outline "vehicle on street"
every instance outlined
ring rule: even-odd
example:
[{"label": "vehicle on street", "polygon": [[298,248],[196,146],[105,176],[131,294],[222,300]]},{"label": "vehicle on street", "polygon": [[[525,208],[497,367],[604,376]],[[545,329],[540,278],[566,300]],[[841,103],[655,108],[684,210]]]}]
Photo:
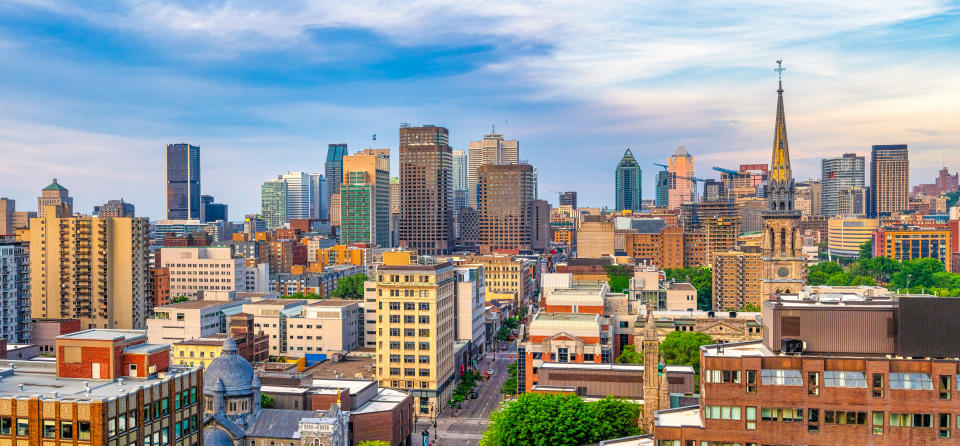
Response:
[{"label": "vehicle on street", "polygon": [[495,370],[493,368],[489,368],[487,371],[487,374],[492,376],[493,375],[495,374]]},{"label": "vehicle on street", "polygon": [[472,399],[477,399],[478,397],[478,393],[476,391],[472,391],[474,392],[471,392],[470,397]]}]

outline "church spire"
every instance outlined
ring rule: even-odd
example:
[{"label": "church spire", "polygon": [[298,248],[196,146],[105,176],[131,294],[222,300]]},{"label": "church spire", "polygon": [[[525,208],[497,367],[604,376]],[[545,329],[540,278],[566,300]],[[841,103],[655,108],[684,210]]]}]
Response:
[{"label": "church spire", "polygon": [[775,134],[773,146],[773,153],[771,167],[769,175],[769,180],[784,183],[788,181],[792,176],[790,161],[787,135],[786,131],[785,116],[783,101],[782,72],[786,70],[782,66],[782,60],[777,60],[778,67],[774,70],[778,72],[778,99],[776,115]]}]

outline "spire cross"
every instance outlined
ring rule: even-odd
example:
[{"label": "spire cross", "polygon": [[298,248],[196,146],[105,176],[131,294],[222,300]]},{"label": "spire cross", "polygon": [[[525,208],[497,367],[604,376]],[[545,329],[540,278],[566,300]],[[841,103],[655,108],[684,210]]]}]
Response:
[{"label": "spire cross", "polygon": [[782,72],[786,70],[787,69],[782,67],[782,59],[778,59],[776,62],[778,66],[779,67],[774,70],[778,72],[778,80],[782,82]]}]

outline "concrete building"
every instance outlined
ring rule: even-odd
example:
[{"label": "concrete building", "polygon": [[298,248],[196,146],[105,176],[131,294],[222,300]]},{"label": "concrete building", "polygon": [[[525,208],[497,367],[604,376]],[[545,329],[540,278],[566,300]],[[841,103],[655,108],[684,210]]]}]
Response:
[{"label": "concrete building", "polygon": [[906,144],[899,145],[872,145],[870,174],[871,178],[869,215],[873,217],[894,216],[907,209],[909,190],[909,167],[908,148]]},{"label": "concrete building", "polygon": [[126,202],[122,199],[117,200],[110,200],[106,203],[98,206],[94,206],[93,211],[93,216],[104,217],[135,217],[135,206],[131,203]]},{"label": "concrete building", "polygon": [[694,157],[690,155],[686,148],[682,145],[677,147],[674,154],[669,158],[668,165],[668,171],[670,175],[671,186],[668,195],[669,198],[668,209],[679,209],[682,204],[689,202],[694,201],[696,185],[693,181],[688,178],[694,178]]},{"label": "concrete building", "polygon": [[946,271],[952,271],[952,232],[946,228],[936,228],[901,225],[899,226],[886,226],[877,230],[874,234],[872,242],[874,257],[884,257],[901,262],[921,258],[931,258],[939,260],[944,266]]},{"label": "concrete building", "polygon": [[746,305],[760,305],[765,297],[761,295],[761,271],[762,255],[758,252],[751,252],[730,251],[715,254],[715,259],[713,263],[712,290],[712,309],[719,311],[737,311]]},{"label": "concrete building", "polygon": [[38,217],[42,218],[45,214],[47,206],[54,206],[57,216],[70,217],[73,213],[73,200],[69,195],[68,189],[59,184],[55,177],[50,184],[42,189],[40,198],[38,196]]},{"label": "concrete building", "polygon": [[210,337],[219,333],[224,333],[228,331],[228,317],[241,312],[241,306],[250,301],[246,299],[227,301],[197,300],[179,303],[153,308],[153,314],[147,321],[147,335],[150,343],[163,344],[171,344],[186,340]]},{"label": "concrete building", "polygon": [[164,444],[183,446],[200,443],[200,411],[202,388],[199,369],[168,367],[169,346],[148,344],[142,332],[122,330],[88,330],[57,338],[57,361],[6,361],[0,381],[0,435],[10,444],[36,445],[51,444],[129,445]]},{"label": "concrete building", "polygon": [[390,247],[390,221],[389,156],[361,153],[343,157],[343,183],[340,188],[340,244],[363,243],[381,247]]},{"label": "concrete building", "polygon": [[200,298],[205,291],[240,292],[246,291],[245,259],[232,257],[230,248],[192,247],[185,248],[161,248],[161,267],[168,269],[170,279],[170,295],[174,297],[185,296],[193,300]]},{"label": "concrete building", "polygon": [[15,200],[4,197],[0,197],[0,235],[14,235],[14,228]]},{"label": "concrete building", "polygon": [[486,340],[483,314],[486,304],[485,298],[486,294],[485,271],[481,265],[462,265],[454,268],[456,277],[455,310],[456,340],[470,342],[471,356],[483,354]]},{"label": "concrete building", "polygon": [[377,281],[377,375],[380,386],[403,390],[413,395],[415,409],[422,417],[431,417],[440,411],[453,392],[455,377],[453,349],[457,331],[454,323],[456,283],[454,267],[448,262],[432,264],[385,264],[379,267]]},{"label": "concrete building", "polygon": [[474,264],[483,266],[488,301],[496,294],[507,294],[516,296],[515,306],[526,305],[533,296],[536,288],[533,267],[530,262],[505,255],[488,255],[486,256],[472,256],[464,259],[464,264]]},{"label": "concrete building", "polygon": [[597,216],[585,216],[579,229],[576,233],[576,242],[577,248],[576,257],[581,258],[598,258],[604,256],[609,256],[614,254],[614,227],[612,221],[605,221],[603,217]]},{"label": "concrete building", "polygon": [[828,235],[827,239],[828,247],[828,253],[833,256],[854,258],[859,256],[860,245],[872,241],[874,232],[878,229],[878,220],[870,218],[846,218],[838,217],[829,219],[828,224]]},{"label": "concrete building", "polygon": [[0,235],[0,339],[4,339],[7,344],[25,344],[30,342],[31,327],[30,274],[28,243],[17,241],[13,235]]},{"label": "concrete building", "polygon": [[631,151],[627,149],[616,168],[615,173],[615,207],[617,211],[625,211],[638,212],[642,209],[641,205],[642,195],[642,171]]},{"label": "concrete building", "polygon": [[76,332],[81,331],[81,322],[77,319],[31,319],[30,342],[38,347],[39,354],[48,357],[56,357],[56,338],[59,336]]},{"label": "concrete building", "polygon": [[287,210],[287,184],[281,179],[271,179],[264,182],[261,187],[261,214],[267,229],[274,229],[280,227],[288,221]]},{"label": "concrete building", "polygon": [[857,217],[861,217],[866,216],[867,203],[868,195],[866,190],[861,187],[854,187],[841,190],[838,196],[838,200],[837,215]]},{"label": "concrete building", "polygon": [[407,249],[413,249],[424,255],[441,255],[449,253],[454,235],[451,200],[452,194],[452,156],[447,128],[427,125],[420,127],[400,127],[400,148],[401,212],[399,234],[399,247]]},{"label": "concrete building", "polygon": [[269,355],[280,356],[299,358],[314,355],[348,352],[360,347],[360,322],[359,301],[335,300],[267,299],[243,304],[242,311],[254,316],[254,329],[269,336]]},{"label": "concrete building", "polygon": [[840,157],[827,158],[821,159],[821,203],[820,210],[822,215],[829,217],[841,215],[840,209],[841,193],[850,189],[857,188],[863,189],[865,177],[864,171],[865,165],[864,157],[850,152]]},{"label": "concrete building", "polygon": [[577,209],[577,191],[568,191],[566,192],[562,192],[559,197],[559,206],[568,206],[572,209]]},{"label": "concrete building", "polygon": [[83,328],[144,328],[150,304],[150,274],[148,252],[149,222],[144,218],[104,218],[83,216],[61,217],[57,215],[56,206],[48,206],[44,216],[33,219],[29,228],[30,252],[30,268],[31,318],[80,318]]},{"label": "concrete building", "polygon": [[530,202],[534,199],[532,195],[532,167],[528,164],[484,164],[478,167],[478,177],[476,185],[477,210],[479,215],[479,248],[481,253],[487,254],[500,250],[531,250]]},{"label": "concrete building", "polygon": [[310,174],[300,171],[292,171],[277,177],[286,184],[286,219],[285,223],[292,219],[307,219],[311,218],[311,209],[316,208],[312,196],[313,189]]},{"label": "concrete building", "polygon": [[519,142],[515,140],[505,140],[502,134],[491,133],[483,136],[482,141],[472,141],[468,143],[468,172],[467,176],[468,206],[478,210],[477,193],[477,186],[480,176],[480,166],[490,164],[516,164],[520,162],[519,155]]},{"label": "concrete building", "polygon": [[166,210],[165,219],[172,220],[201,220],[201,187],[200,148],[186,143],[166,144],[165,156]]}]

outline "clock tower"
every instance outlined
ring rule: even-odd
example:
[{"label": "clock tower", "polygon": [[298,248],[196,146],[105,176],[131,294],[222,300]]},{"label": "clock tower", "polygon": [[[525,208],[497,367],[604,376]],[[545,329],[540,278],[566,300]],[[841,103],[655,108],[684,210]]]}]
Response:
[{"label": "clock tower", "polygon": [[782,60],[777,60],[777,70],[780,76],[771,168],[769,172],[765,188],[767,204],[767,209],[762,213],[763,225],[763,232],[761,258],[761,299],[766,300],[772,295],[797,293],[806,281],[806,265],[802,250],[802,239],[799,230],[800,211],[794,208],[795,183],[791,171],[783,101],[782,74]]}]

